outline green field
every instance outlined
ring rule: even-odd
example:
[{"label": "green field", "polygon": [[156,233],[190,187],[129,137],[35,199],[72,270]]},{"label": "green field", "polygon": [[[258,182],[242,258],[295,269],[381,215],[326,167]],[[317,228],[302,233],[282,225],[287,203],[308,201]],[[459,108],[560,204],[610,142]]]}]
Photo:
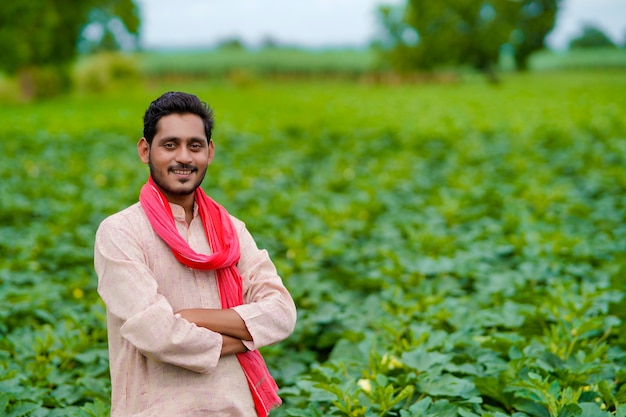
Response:
[{"label": "green field", "polygon": [[[147,51],[136,55],[137,64],[146,77],[188,77],[213,78],[236,77],[242,78],[271,77],[281,78],[288,77],[310,78],[331,77],[347,79],[356,79],[369,76],[373,73],[384,73],[390,69],[382,61],[375,51],[366,49],[311,50],[282,48],[268,48],[270,49],[250,50],[227,49],[221,50],[164,51]],[[546,50],[535,52],[529,62],[529,69],[536,71],[607,69],[626,69],[626,48],[593,48],[558,52]],[[504,72],[510,71],[511,63],[503,55],[500,70]]]},{"label": "green field", "polygon": [[342,74],[346,76],[357,76],[362,75],[376,67],[378,61],[374,52],[367,50],[307,50],[292,48],[270,48],[258,50],[235,49],[187,51],[149,51],[138,54],[138,60],[143,73],[149,76],[185,75],[199,77],[222,77],[234,71],[244,71],[255,76],[294,75],[305,76],[313,76]]},{"label": "green field", "polygon": [[203,185],[206,191],[247,224],[261,246],[269,250],[300,311],[296,331],[290,339],[262,351],[280,387],[285,404],[272,416],[478,416],[505,417],[626,416],[626,315],[624,311],[626,234],[626,78],[623,70],[548,72],[504,76],[501,85],[489,86],[479,78],[445,84],[374,84],[339,81],[286,81],[157,83],[153,80],[123,90],[69,96],[31,104],[0,103],[0,179],[0,416],[106,416],[110,391],[104,307],[98,297],[92,264],[93,236],[102,218],[135,202],[148,172],[136,157],[135,144],[141,135],[143,111],[152,99],[169,89],[195,93],[214,106],[216,117],[216,156]]},{"label": "green field", "polygon": [[[358,80],[393,75],[375,51],[370,49],[329,49],[313,50],[290,48],[270,48],[254,50],[241,49],[146,51],[129,56],[143,76],[150,78],[191,79],[222,79],[226,78],[239,83],[250,83],[260,78],[289,79],[329,79]],[[598,69],[614,69],[623,71],[626,66],[626,49],[612,48],[593,48],[593,49],[556,52],[547,50],[536,52],[530,59],[529,66],[532,71],[562,71]],[[506,73],[511,71],[513,64],[510,57],[503,55],[501,59],[500,71]],[[88,56],[82,58],[81,63],[89,62],[93,57]],[[460,72],[465,73],[477,72],[464,67]],[[460,71],[447,69],[447,73]],[[97,63],[97,67],[103,67],[102,63]]]}]

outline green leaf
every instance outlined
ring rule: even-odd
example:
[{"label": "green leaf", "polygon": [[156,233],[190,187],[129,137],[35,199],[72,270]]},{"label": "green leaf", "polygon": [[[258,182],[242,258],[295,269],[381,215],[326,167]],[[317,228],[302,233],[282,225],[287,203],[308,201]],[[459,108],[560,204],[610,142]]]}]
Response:
[{"label": "green leaf", "polygon": [[419,387],[423,392],[433,396],[441,396],[458,397],[466,399],[470,399],[478,392],[472,381],[456,377],[449,374],[445,374],[440,376],[432,378],[426,378],[420,379]]},{"label": "green leaf", "polygon": [[458,417],[458,407],[447,400],[439,400],[432,404],[428,409],[424,416],[431,417]]},{"label": "green leaf", "polygon": [[20,378],[16,377],[6,380],[0,381],[0,391],[4,394],[19,394],[24,391],[24,389],[20,382]]},{"label": "green leaf", "polygon": [[0,411],[1,415],[5,414],[5,412],[9,410],[8,409],[10,401],[14,398],[14,396],[3,392],[3,393],[0,397]]},{"label": "green leaf", "polygon": [[295,417],[322,417],[322,414],[316,409],[310,405],[309,404],[309,408],[301,410],[291,409],[286,410],[287,415]]},{"label": "green leaf", "polygon": [[597,403],[584,402],[578,405],[582,411],[582,416],[587,417],[608,417],[612,415],[608,412],[602,411]]},{"label": "green leaf", "polygon": [[622,384],[620,388],[616,394],[615,395],[615,400],[620,404],[626,404],[626,384]]},{"label": "green leaf", "polygon": [[10,409],[10,410],[6,417],[20,417],[25,416],[32,412],[40,407],[40,404],[28,401],[17,401]]},{"label": "green leaf", "polygon": [[460,416],[463,417],[481,417],[481,415],[475,413],[469,410],[462,407],[460,407],[457,411]]},{"label": "green leaf", "polygon": [[98,399],[97,399],[92,402],[84,405],[79,408],[81,412],[86,414],[91,417],[102,417],[110,415],[109,405],[105,403]]},{"label": "green leaf", "polygon": [[548,392],[551,397],[552,395],[552,398],[557,399],[560,397],[561,392],[561,388],[559,382],[555,379],[549,386],[549,390]]},{"label": "green leaf", "polygon": [[51,396],[57,400],[61,405],[72,405],[79,401],[83,396],[84,392],[84,388],[75,385],[65,384],[56,388],[51,392]]},{"label": "green leaf", "polygon": [[510,393],[504,391],[503,388],[507,385],[498,378],[492,377],[480,377],[478,378],[474,378],[474,383],[481,395],[492,399],[503,405],[506,409],[510,408],[513,397]]},{"label": "green leaf", "polygon": [[424,415],[430,406],[433,402],[431,397],[425,397],[409,407],[408,413],[402,409],[400,413],[402,417],[409,417],[419,415]]},{"label": "green leaf", "polygon": [[402,362],[407,366],[421,372],[427,372],[437,365],[447,364],[453,356],[436,352],[431,352],[425,351],[423,347],[419,347],[411,351],[405,352],[402,355]]},{"label": "green leaf", "polygon": [[569,404],[564,406],[560,409],[557,417],[572,417],[579,416],[582,414],[582,410],[578,405],[574,404]]},{"label": "green leaf", "polygon": [[521,398],[515,400],[513,407],[515,409],[526,413],[531,416],[536,417],[551,417],[549,412],[546,406],[542,404],[537,403],[527,399]]}]

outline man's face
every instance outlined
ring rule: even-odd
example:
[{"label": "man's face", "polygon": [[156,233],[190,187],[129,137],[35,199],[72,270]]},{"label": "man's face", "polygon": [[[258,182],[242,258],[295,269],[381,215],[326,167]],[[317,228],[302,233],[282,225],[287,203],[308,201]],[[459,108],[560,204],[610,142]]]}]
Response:
[{"label": "man's face", "polygon": [[142,161],[149,164],[151,175],[154,181],[170,202],[184,206],[193,202],[193,193],[203,180],[208,166],[213,158],[213,143],[207,140],[202,119],[198,116],[193,114],[171,114],[161,118],[157,125],[157,132],[150,146],[143,137],[138,144],[138,151]]}]

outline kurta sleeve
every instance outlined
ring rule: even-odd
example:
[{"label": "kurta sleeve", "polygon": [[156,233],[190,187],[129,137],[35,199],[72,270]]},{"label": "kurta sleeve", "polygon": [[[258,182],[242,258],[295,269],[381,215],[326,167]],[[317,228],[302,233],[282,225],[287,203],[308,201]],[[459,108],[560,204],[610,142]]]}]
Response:
[{"label": "kurta sleeve", "polygon": [[176,316],[168,300],[158,292],[157,282],[146,262],[145,250],[142,246],[141,230],[124,217],[118,216],[109,218],[102,222],[96,234],[94,253],[94,264],[98,279],[98,291],[106,306],[108,313],[118,319],[121,324],[119,331],[120,336],[134,346],[137,350],[150,359],[174,365],[200,373],[208,373],[217,366],[221,354],[222,338],[220,334],[207,330]]},{"label": "kurta sleeve", "polygon": [[243,319],[253,339],[252,342],[243,341],[248,349],[256,349],[282,341],[292,333],[295,326],[297,313],[294,302],[277,271],[267,251],[258,248],[253,238],[243,223],[235,219],[235,223],[239,236],[241,251],[241,257],[237,266],[243,279],[244,304],[233,308]]}]

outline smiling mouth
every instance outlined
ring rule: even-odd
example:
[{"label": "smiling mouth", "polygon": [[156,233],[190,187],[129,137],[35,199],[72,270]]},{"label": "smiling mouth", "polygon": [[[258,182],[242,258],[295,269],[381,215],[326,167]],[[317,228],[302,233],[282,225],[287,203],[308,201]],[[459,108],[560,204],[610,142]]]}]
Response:
[{"label": "smiling mouth", "polygon": [[173,173],[177,175],[190,175],[196,171],[198,170],[194,168],[169,168],[169,172]]}]

